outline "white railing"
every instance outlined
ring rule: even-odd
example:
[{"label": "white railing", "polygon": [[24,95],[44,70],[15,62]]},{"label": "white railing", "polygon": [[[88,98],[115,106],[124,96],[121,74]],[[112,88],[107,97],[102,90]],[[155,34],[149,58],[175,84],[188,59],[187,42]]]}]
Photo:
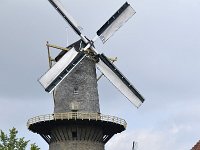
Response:
[{"label": "white railing", "polygon": [[75,112],[68,112],[66,113],[58,113],[43,115],[37,116],[28,120],[27,125],[28,127],[33,124],[44,121],[59,120],[75,120],[79,119],[84,120],[91,120],[102,121],[111,122],[122,125],[126,128],[127,124],[125,120],[114,116],[104,115],[97,113],[91,113]]}]

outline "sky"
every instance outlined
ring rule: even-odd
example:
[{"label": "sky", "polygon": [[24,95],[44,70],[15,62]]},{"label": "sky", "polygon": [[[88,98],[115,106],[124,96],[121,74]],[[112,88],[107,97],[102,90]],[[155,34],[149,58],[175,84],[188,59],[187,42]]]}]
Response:
[{"label": "sky", "polygon": [[[189,150],[200,138],[200,58],[200,0],[167,0],[163,1],[157,0],[130,0],[128,1],[137,13],[118,31],[103,45],[100,40],[96,41],[95,45],[99,52],[103,52],[107,56],[119,58],[115,64],[120,70],[133,84],[145,98],[145,103],[137,110],[104,76],[98,83],[101,111],[102,114],[117,116],[126,120],[128,125],[126,130],[120,134],[115,135],[106,145],[106,150],[127,150],[132,148],[132,142],[136,141],[138,146],[137,150]],[[48,70],[47,50],[45,45],[46,41],[64,47],[80,39],[62,18],[54,9],[47,0],[34,0],[29,1],[25,0],[0,0],[0,7],[0,76],[0,129],[8,133],[9,128],[16,127],[19,131],[19,136],[24,137],[32,143],[36,143],[43,150],[48,149],[48,146],[40,136],[29,131],[26,126],[27,120],[35,116],[49,114],[53,113],[53,102],[52,95],[45,92],[41,86],[37,81],[40,76]],[[106,0],[97,1],[87,0],[61,0],[63,4],[68,11],[84,29],[82,32],[90,38],[94,37],[97,31],[114,13],[125,1],[121,0],[110,1]],[[59,52],[58,50],[51,50],[55,54]]]}]

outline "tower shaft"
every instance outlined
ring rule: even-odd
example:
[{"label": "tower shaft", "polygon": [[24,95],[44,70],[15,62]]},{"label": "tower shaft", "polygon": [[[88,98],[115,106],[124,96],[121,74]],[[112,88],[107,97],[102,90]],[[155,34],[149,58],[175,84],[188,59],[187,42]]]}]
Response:
[{"label": "tower shaft", "polygon": [[56,88],[54,98],[55,96],[55,102],[54,113],[59,113],[70,112],[74,111],[75,112],[99,113],[100,113],[99,102],[98,92],[97,88],[96,71],[94,62],[90,59],[86,57],[76,66],[76,68],[59,84],[60,85]]},{"label": "tower shaft", "polygon": [[[56,89],[54,93],[55,102],[54,113],[59,113],[76,112],[84,114],[84,113],[99,114],[100,112],[99,104],[99,100],[97,86],[97,81],[95,65],[93,61],[89,58],[85,57],[76,67],[59,85]],[[103,133],[103,129],[99,126],[94,126],[94,125],[78,121],[78,122],[72,124],[70,123],[67,125],[63,124],[58,127],[53,128],[51,132],[51,139],[49,147],[49,150],[104,150],[104,143],[102,143]]]}]

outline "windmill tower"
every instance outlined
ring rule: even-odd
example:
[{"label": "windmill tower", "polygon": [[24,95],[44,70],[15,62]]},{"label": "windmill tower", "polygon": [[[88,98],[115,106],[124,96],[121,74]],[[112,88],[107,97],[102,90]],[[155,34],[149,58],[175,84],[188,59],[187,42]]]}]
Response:
[{"label": "windmill tower", "polygon": [[[55,105],[53,114],[39,116],[29,119],[27,125],[28,125],[28,129],[35,133],[40,134],[43,139],[49,144],[49,150],[104,150],[105,145],[114,134],[120,133],[125,130],[126,126],[125,120],[112,116],[100,114],[99,100],[97,86],[96,66],[136,107],[140,106],[144,100],[142,96],[139,93],[121,73],[110,61],[104,54],[99,54],[94,46],[94,41],[97,39],[90,40],[81,33],[80,27],[67,12],[58,0],[48,0],[80,37],[81,39],[65,49],[69,51],[63,51],[55,58],[56,64],[38,80],[48,93],[54,91],[54,99]],[[114,32],[135,13],[131,6],[126,2],[97,32],[97,34],[102,40],[105,43]]]}]

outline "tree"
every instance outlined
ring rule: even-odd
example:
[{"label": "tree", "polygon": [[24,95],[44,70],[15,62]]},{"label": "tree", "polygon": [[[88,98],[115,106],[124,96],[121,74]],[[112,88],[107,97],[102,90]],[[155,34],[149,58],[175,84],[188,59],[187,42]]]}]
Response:
[{"label": "tree", "polygon": [[[23,138],[17,138],[17,133],[19,132],[15,129],[17,128],[13,128],[9,130],[9,136],[5,134],[1,129],[0,134],[0,150],[25,150],[29,142],[29,141],[30,140],[26,141],[23,136]],[[40,150],[40,148],[38,148],[38,146],[34,143],[35,144],[31,144],[31,146],[30,150]]]},{"label": "tree", "polygon": [[31,150],[40,150],[40,148],[36,145],[34,144],[36,143],[32,144],[31,145]]}]

